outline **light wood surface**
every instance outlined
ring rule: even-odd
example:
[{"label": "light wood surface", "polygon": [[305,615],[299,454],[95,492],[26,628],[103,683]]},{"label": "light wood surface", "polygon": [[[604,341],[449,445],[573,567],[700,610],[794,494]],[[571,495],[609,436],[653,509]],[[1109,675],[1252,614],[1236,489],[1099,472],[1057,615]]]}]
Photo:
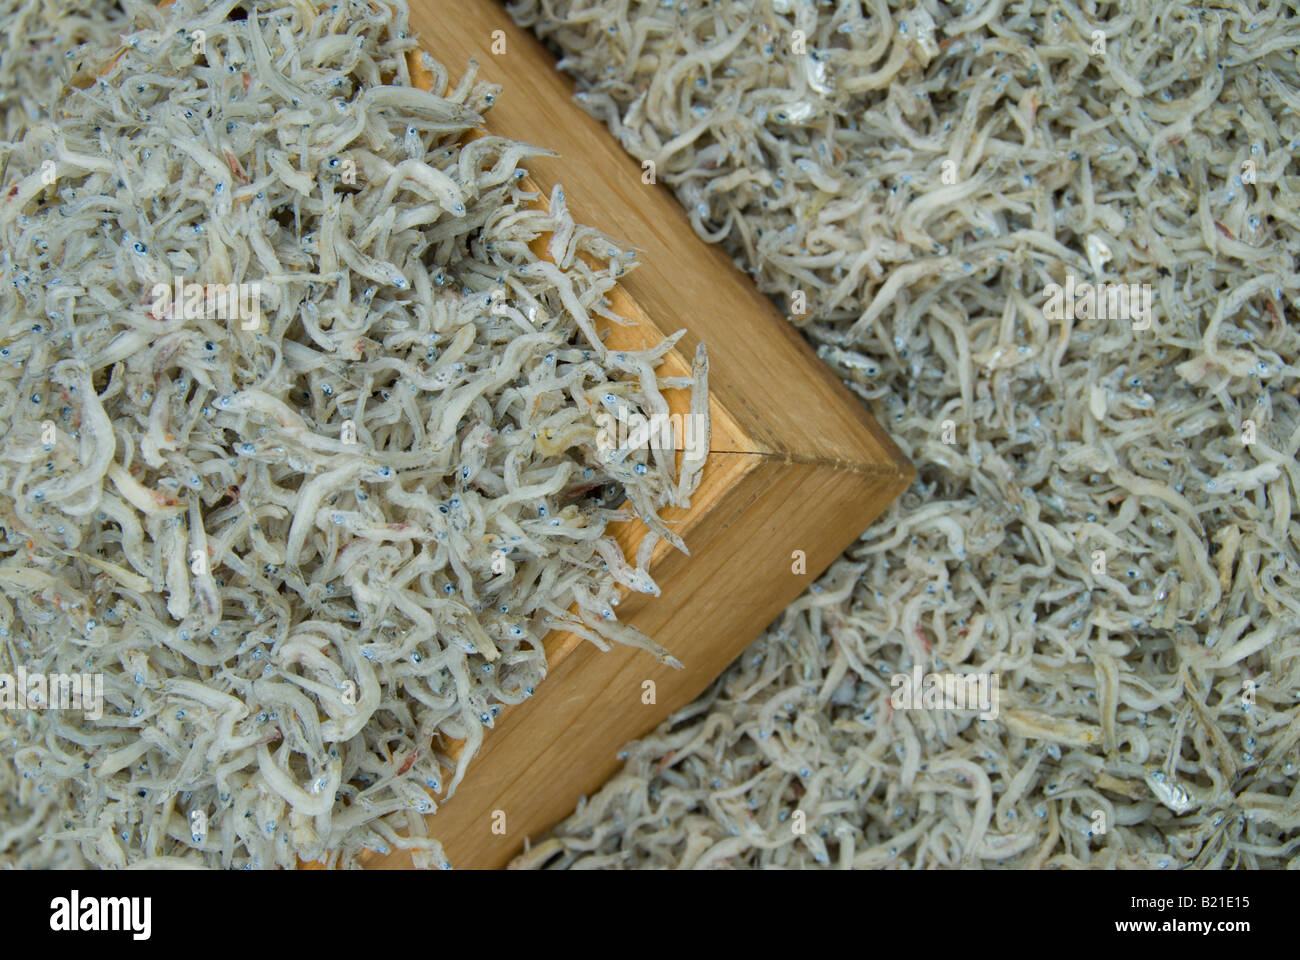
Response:
[{"label": "light wood surface", "polygon": [[[605,653],[567,633],[554,632],[544,640],[551,669],[534,697],[498,717],[457,791],[428,821],[457,869],[502,867],[532,838],[557,821],[617,770],[620,746],[646,732],[694,698],[908,486],[915,472],[893,443],[788,323],[721,250],[698,239],[680,205],[665,187],[643,184],[641,166],[571,100],[572,89],[546,50],[491,0],[411,0],[411,23],[423,46],[457,77],[471,56],[480,64],[480,78],[504,85],[485,121],[489,132],[558,150],[561,157],[530,159],[531,180],[544,197],[561,181],[574,218],[640,250],[641,263],[610,296],[611,307],[636,325],[610,328],[610,344],[644,347],[683,327],[688,329],[660,375],[687,375],[697,341],[705,341],[710,357],[712,440],[703,480],[689,510],[665,510],[692,552],[688,559],[660,542],[650,566],[663,594],[657,598],[625,594],[618,617],[655,637],[686,665],[680,672],[658,664],[645,652],[619,646]],[[610,528],[626,551],[633,552],[645,529],[638,521]],[[371,868],[410,867],[408,853],[365,856]],[[686,413],[687,391],[665,392],[673,413]],[[806,553],[806,574],[791,573],[795,550]],[[655,681],[655,703],[643,703],[643,682]],[[506,53],[490,52],[497,30],[504,33]],[[495,811],[505,814],[505,835],[492,832]],[[455,759],[461,744],[433,745]]]}]

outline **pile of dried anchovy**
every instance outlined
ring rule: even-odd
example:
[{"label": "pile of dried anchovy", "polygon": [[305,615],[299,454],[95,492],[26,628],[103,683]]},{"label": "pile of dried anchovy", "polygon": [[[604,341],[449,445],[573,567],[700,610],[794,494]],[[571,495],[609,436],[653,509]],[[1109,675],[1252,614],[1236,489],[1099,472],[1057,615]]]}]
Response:
[{"label": "pile of dried anchovy", "polygon": [[[919,466],[916,485],[696,703],[629,748],[625,769],[519,861],[527,866],[837,866],[1300,867],[1300,530],[1293,508],[1300,499],[1300,273],[1300,65],[1300,21],[1292,3],[905,2],[516,0],[511,13],[557,49],[587,108],[676,191],[702,237],[723,245],[780,304]],[[891,679],[918,664],[927,672],[998,673],[1001,714],[893,709]],[[1133,284],[1150,294],[1150,316],[1116,299],[1081,311],[1052,309],[1050,284]]]},{"label": "pile of dried anchovy", "polygon": [[[55,709],[19,690],[18,709],[0,710],[0,864],[17,866],[202,864],[227,867],[293,866],[301,859],[351,865],[361,850],[411,849],[418,865],[447,865],[422,816],[453,790],[498,711],[531,695],[547,670],[541,639],[552,628],[643,647],[667,663],[671,655],[614,615],[621,588],[658,592],[644,567],[656,538],[681,543],[655,513],[690,496],[700,468],[660,450],[603,450],[599,416],[618,409],[647,414],[665,403],[661,390],[707,390],[703,353],[691,378],[654,373],[676,338],[640,352],[607,351],[596,325],[615,318],[604,296],[636,256],[572,220],[558,187],[543,210],[521,182],[523,160],[546,151],[491,135],[468,140],[499,91],[469,70],[451,87],[444,67],[426,58],[432,91],[411,87],[404,3],[282,4],[273,0],[128,4],[127,14],[29,1],[0,7],[6,134],[0,153],[0,675],[103,675],[103,712]],[[655,531],[633,565],[604,531],[609,520],[638,515]],[[546,234],[547,259],[529,248]]]}]

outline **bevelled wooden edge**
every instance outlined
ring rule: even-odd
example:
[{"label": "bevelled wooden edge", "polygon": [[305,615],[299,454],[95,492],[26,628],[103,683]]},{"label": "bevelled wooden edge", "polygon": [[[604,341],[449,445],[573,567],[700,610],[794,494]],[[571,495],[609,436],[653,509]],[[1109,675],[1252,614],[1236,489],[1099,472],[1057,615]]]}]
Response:
[{"label": "bevelled wooden edge", "polygon": [[[579,795],[591,792],[618,769],[617,750],[693,699],[911,483],[916,471],[853,395],[817,358],[805,341],[718,248],[703,244],[669,191],[641,183],[641,171],[598,123],[578,108],[547,52],[491,1],[415,0],[411,23],[435,57],[452,69],[474,56],[481,76],[505,87],[487,119],[493,133],[559,150],[561,159],[533,158],[529,177],[544,197],[562,179],[574,218],[642,249],[642,263],[610,293],[611,307],[636,323],[611,329],[611,345],[645,346],[684,326],[688,332],[666,362],[664,375],[683,375],[698,340],[709,346],[713,442],[703,481],[688,511],[665,510],[693,551],[689,560],[660,544],[651,565],[661,597],[626,596],[618,616],[665,643],[688,667],[680,672],[658,664],[642,651],[619,646],[604,653],[568,634],[552,633],[545,642],[551,671],[532,699],[505,712],[485,739],[456,793],[427,823],[457,868],[503,867],[535,835],[571,811]],[[409,852],[362,856],[370,868],[411,867]],[[629,554],[645,530],[639,522],[611,528]],[[506,54],[493,56],[494,30],[505,36]],[[673,412],[685,412],[683,391],[668,398]],[[646,680],[655,681],[655,703],[642,702]],[[802,574],[792,573],[796,550],[806,557]],[[505,834],[492,831],[503,814]]]},{"label": "bevelled wooden edge", "polygon": [[[657,637],[704,637],[679,649],[694,665],[680,672],[654,662],[641,651],[621,645],[604,654],[570,634],[554,631],[544,640],[551,671],[539,695],[510,710],[485,742],[452,803],[427,819],[453,862],[464,868],[503,867],[531,837],[571,811],[576,795],[592,792],[617,769],[616,748],[648,732],[670,713],[698,696],[741,650],[912,482],[916,470],[876,422],[719,249],[703,243],[668,190],[641,184],[640,171],[599,124],[571,101],[571,91],[547,51],[490,0],[413,0],[410,20],[431,50],[449,68],[472,57],[487,66],[499,30],[519,58],[498,77],[486,68],[481,76],[514,90],[490,117],[495,133],[560,150],[561,162],[535,157],[528,182],[546,196],[561,172],[587,195],[567,198],[575,219],[622,241],[634,235],[647,253],[641,266],[609,293],[611,308],[634,323],[608,328],[607,345],[641,349],[684,325],[683,345],[666,357],[662,376],[686,376],[695,345],[704,339],[711,352],[711,453],[690,510],[670,508],[662,516],[692,540],[692,561],[658,543],[650,565],[662,592],[654,601],[622,591],[621,619]],[[611,524],[609,528],[629,556],[646,531],[642,523]],[[371,868],[410,868],[411,854],[400,850],[387,855],[363,854]],[[685,391],[664,391],[672,413],[687,413]],[[410,57],[413,83],[427,88],[428,74]],[[793,574],[790,557],[802,551],[807,573]],[[507,831],[493,833],[494,814],[506,810]],[[655,703],[643,703],[644,681],[656,683]],[[777,397],[772,385],[784,381],[789,394]],[[580,159],[582,167],[563,166],[563,156]]]}]

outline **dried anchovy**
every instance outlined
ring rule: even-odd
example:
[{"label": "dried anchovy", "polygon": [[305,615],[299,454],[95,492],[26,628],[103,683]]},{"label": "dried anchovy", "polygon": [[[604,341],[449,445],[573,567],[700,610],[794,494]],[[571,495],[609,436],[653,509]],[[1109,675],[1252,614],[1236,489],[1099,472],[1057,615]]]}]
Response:
[{"label": "dried anchovy", "polygon": [[[80,82],[91,66],[91,53],[117,40],[130,18],[123,12],[133,9],[139,2],[108,0],[8,0],[0,9],[6,30],[0,41],[0,117],[4,117],[0,140],[17,141],[32,123],[52,119],[59,105],[58,92],[68,83]],[[0,183],[9,179],[0,173]]]},{"label": "dried anchovy", "polygon": [[[1299,500],[1300,170],[1299,22],[1294,4],[869,3],[515,0],[511,13],[556,49],[585,106],[677,192],[699,235],[724,247],[782,307],[919,466],[918,483],[698,701],[629,749],[624,770],[518,861],[520,866],[839,866],[1296,867],[1299,863],[1300,554],[1293,505]],[[890,678],[913,668],[1001,673],[1001,717],[981,722],[965,714],[890,710]],[[1039,296],[1063,277],[1149,285],[1154,300],[1149,330],[1122,319],[1048,320]]]},{"label": "dried anchovy", "polygon": [[[427,58],[433,90],[410,87],[408,14],[404,3],[279,4],[272,0],[180,1],[164,8],[134,6],[122,38],[97,47],[98,77],[81,91],[65,88],[56,114],[25,113],[18,139],[1,144],[9,171],[0,205],[0,671],[103,673],[106,703],[100,720],[53,710],[0,711],[0,858],[9,866],[294,866],[301,858],[351,866],[361,850],[411,849],[418,866],[448,866],[425,821],[435,794],[451,795],[500,709],[530,697],[548,669],[541,641],[550,629],[572,626],[596,642],[630,642],[675,665],[670,653],[614,615],[623,588],[658,592],[644,564],[627,565],[605,524],[687,501],[693,489],[643,450],[600,450],[598,414],[609,400],[643,413],[659,398],[654,371],[666,350],[610,353],[596,332],[609,291],[636,256],[572,220],[557,187],[548,212],[524,186],[522,160],[545,151],[494,136],[463,143],[500,90],[469,71],[450,89],[444,67]],[[165,297],[176,276],[191,284],[241,285],[238,316],[214,317],[204,288]],[[38,40],[51,50],[79,38],[82,20],[50,21]],[[529,244],[542,234],[568,238],[555,263],[539,260]],[[37,16],[30,4],[0,16],[6,37]],[[633,503],[573,496],[582,487],[616,488]],[[455,763],[445,751],[450,740],[468,741]]]}]

